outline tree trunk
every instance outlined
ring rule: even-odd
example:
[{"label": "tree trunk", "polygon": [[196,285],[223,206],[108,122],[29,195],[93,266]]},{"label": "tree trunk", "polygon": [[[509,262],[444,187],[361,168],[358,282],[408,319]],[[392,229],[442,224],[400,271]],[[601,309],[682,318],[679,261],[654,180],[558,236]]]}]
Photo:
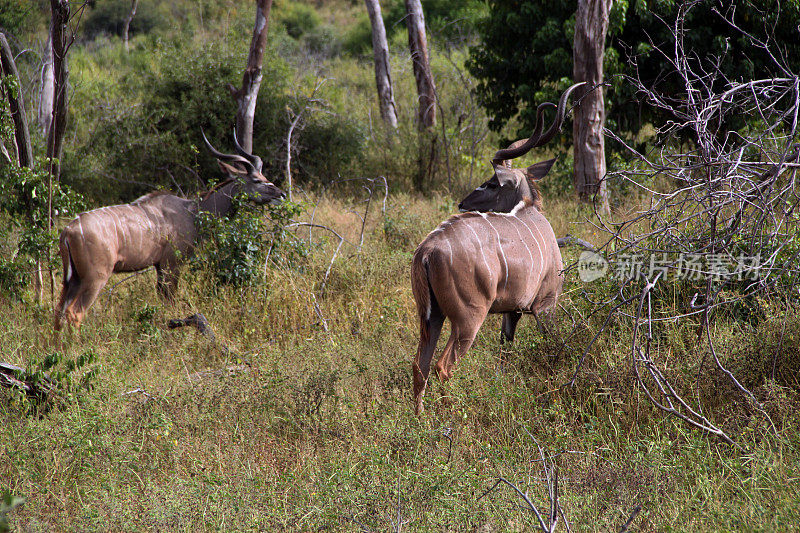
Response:
[{"label": "tree trunk", "polygon": [[[63,143],[66,131],[68,99],[68,79],[69,75],[67,53],[69,48],[67,31],[70,18],[70,11],[69,0],[50,0],[51,10],[50,38],[52,46],[54,93],[53,110],[47,138],[46,156],[49,160],[48,167],[48,198],[47,209],[48,229],[52,229],[54,224],[52,217],[52,199],[53,183],[59,181],[61,166],[61,160],[63,153]],[[52,268],[49,273],[51,298],[54,298],[54,273]]]},{"label": "tree trunk", "polygon": [[131,0],[131,8],[129,13],[124,22],[123,29],[123,36],[122,34],[125,50],[128,51],[129,49],[129,31],[130,25],[136,13],[137,6],[138,4],[138,0]]},{"label": "tree trunk", "polygon": [[434,128],[436,120],[436,98],[434,82],[430,67],[426,36],[426,32],[421,0],[405,0],[405,4],[407,16],[406,21],[409,37],[409,48],[411,55],[419,99],[418,122],[418,129],[423,130]]},{"label": "tree trunk", "polygon": [[384,122],[393,129],[397,129],[397,114],[390,74],[389,53],[385,29],[379,0],[365,0],[365,2],[370,19],[372,30],[372,42],[374,55],[376,83],[381,115]]},{"label": "tree trunk", "polygon": [[50,175],[57,181],[60,174],[60,161],[63,151],[63,144],[66,128],[68,97],[68,79],[69,75],[67,57],[68,46],[67,41],[67,26],[70,15],[70,9],[68,0],[50,0],[52,16],[50,28],[50,38],[52,42],[54,81],[54,105],[48,134],[46,156],[51,159],[50,168]]},{"label": "tree trunk", "polygon": [[[10,111],[14,124],[14,132],[17,151],[17,158],[20,167],[31,167],[33,160],[31,143],[21,87],[15,94],[11,91],[6,94],[9,104]],[[0,32],[0,63],[3,75],[16,77],[19,80],[18,72],[15,64],[14,57],[4,34]]]},{"label": "tree trunk", "polygon": [[592,202],[595,196],[603,214],[609,212],[608,194],[605,181],[606,169],[603,129],[605,118],[604,100],[602,88],[590,89],[603,81],[603,63],[605,39],[607,31],[612,0],[579,0],[576,14],[574,44],[574,82],[586,81],[587,85],[576,89],[574,99],[581,102],[574,112],[573,132],[574,152],[574,185],[581,201]]},{"label": "tree trunk", "polygon": [[49,129],[52,119],[54,104],[54,74],[53,65],[52,42],[51,35],[49,34],[43,54],[43,61],[40,80],[40,91],[39,100],[37,108],[37,124],[43,134],[43,138],[47,138],[49,134]]},{"label": "tree trunk", "polygon": [[253,137],[253,124],[258,93],[262,79],[262,65],[264,49],[266,45],[269,16],[273,0],[256,0],[256,15],[254,29],[246,68],[243,75],[242,86],[238,89],[229,84],[233,98],[237,101],[238,107],[236,117],[236,132],[239,143],[245,151],[252,153]]},{"label": "tree trunk", "polygon": [[[17,160],[20,167],[32,167],[33,161],[32,150],[22,91],[18,90],[15,95],[11,90],[6,93],[14,126],[15,141],[17,149]],[[19,78],[13,55],[4,34],[0,32],[0,63],[3,75]],[[36,302],[41,302],[43,294],[42,272],[40,258],[36,257],[36,269],[34,273],[34,290]]]}]

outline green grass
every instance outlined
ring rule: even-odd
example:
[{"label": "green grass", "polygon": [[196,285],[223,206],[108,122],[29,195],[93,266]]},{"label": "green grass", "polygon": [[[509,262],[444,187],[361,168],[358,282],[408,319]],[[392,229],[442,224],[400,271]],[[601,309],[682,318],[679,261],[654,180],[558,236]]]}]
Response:
[{"label": "green grass", "polygon": [[[573,531],[617,531],[637,504],[643,506],[630,531],[783,531],[800,529],[800,322],[790,306],[778,300],[759,302],[759,322],[719,313],[712,332],[722,361],[756,394],[770,420],[754,409],[711,364],[694,322],[666,323],[655,333],[658,360],[679,390],[738,443],[731,448],[654,409],[635,382],[629,351],[631,321],[615,317],[590,351],[575,388],[563,388],[605,315],[593,315],[584,295],[601,295],[604,285],[586,286],[571,271],[551,337],[542,337],[531,318],[523,318],[504,367],[500,367],[499,316],[490,317],[447,387],[432,378],[423,417],[413,416],[410,368],[419,334],[408,274],[413,250],[429,231],[455,210],[458,198],[488,177],[489,162],[502,137],[517,129],[513,120],[503,132],[483,134],[487,119],[471,93],[476,81],[465,73],[466,50],[446,47],[431,37],[431,61],[441,105],[434,134],[418,135],[414,121],[418,99],[403,30],[395,33],[390,61],[400,124],[390,143],[380,122],[371,56],[334,55],[319,63],[285,35],[277,3],[269,31],[291,74],[287,95],[309,95],[319,76],[329,78],[318,96],[328,104],[314,116],[334,113],[357,124],[364,145],[351,161],[309,178],[318,188],[331,177],[386,176],[392,191],[385,216],[374,197],[363,249],[343,244],[322,295],[322,281],[338,241],[315,229],[309,257],[284,268],[269,266],[262,281],[248,288],[217,287],[211,273],[184,269],[177,301],[169,305],[157,298],[153,271],[131,278],[116,275],[88,315],[81,336],[52,339],[52,300],[36,306],[29,291],[22,302],[0,295],[0,360],[35,369],[56,350],[68,361],[91,352],[97,361],[62,378],[63,389],[44,406],[33,406],[8,389],[0,389],[0,499],[6,490],[26,502],[8,513],[14,531],[258,530],[263,531],[535,531],[535,516],[508,486],[487,493],[501,475],[526,492],[542,512],[548,508],[539,448],[559,467],[560,502]],[[72,93],[65,160],[81,182],[95,180],[108,195],[109,173],[101,148],[90,141],[108,113],[133,113],[152,89],[129,83],[170,65],[160,58],[176,43],[188,52],[217,42],[239,49],[242,68],[252,23],[252,6],[228,2],[168,4],[176,23],[149,35],[133,35],[129,53],[114,36],[76,44],[70,53]],[[572,200],[570,158],[561,156],[545,185],[545,212],[558,236],[570,233],[599,245],[603,237],[585,222],[592,212]],[[314,219],[358,243],[364,193],[359,182],[348,189],[360,199],[325,194]],[[363,3],[317,1],[323,29],[342,45],[365,34]],[[452,191],[423,198],[405,194],[419,169],[419,155],[437,150],[430,189]],[[202,311],[216,332],[217,345],[190,329],[168,330],[166,322]],[[618,220],[625,220],[647,202],[628,186],[612,191]],[[662,309],[676,310],[690,289],[664,284],[654,296]],[[19,55],[22,79],[37,79],[34,55]],[[5,258],[16,254],[14,230],[0,247]],[[293,143],[309,149],[311,130],[297,131]],[[552,155],[539,152],[516,161],[520,167]],[[87,369],[95,372],[88,389],[79,383]],[[578,251],[565,249],[565,263],[575,261]],[[86,203],[102,205],[108,199],[96,194]]]},{"label": "green grass", "polygon": [[[12,529],[28,531],[97,530],[194,530],[396,531],[398,516],[404,531],[531,531],[537,520],[509,487],[484,494],[501,475],[518,486],[542,509],[548,508],[538,445],[559,465],[560,501],[574,532],[618,530],[636,504],[644,506],[632,531],[787,531],[800,524],[800,448],[797,388],[752,378],[776,428],[772,429],[716,381],[702,386],[705,410],[729,431],[741,447],[728,447],[653,409],[634,383],[625,346],[625,325],[615,324],[592,351],[575,389],[562,389],[597,323],[591,319],[558,359],[546,358],[570,332],[569,320],[562,316],[555,338],[543,339],[531,319],[523,320],[507,366],[499,368],[499,317],[491,317],[446,388],[433,380],[422,418],[412,415],[410,361],[416,348],[417,324],[408,280],[411,251],[452,206],[446,199],[426,201],[392,195],[385,219],[374,211],[362,251],[346,245],[332,270],[324,297],[316,298],[335,243],[316,233],[309,261],[291,270],[267,269],[267,284],[241,289],[215,287],[203,273],[185,271],[178,301],[170,307],[156,297],[152,272],[124,282],[102,296],[87,318],[81,337],[65,341],[64,352],[73,358],[91,348],[98,359],[93,389],[73,389],[47,413],[30,413],[9,390],[0,390],[0,487],[27,501],[9,515]],[[6,361],[25,366],[53,350],[49,308],[8,300],[0,311],[0,337]],[[739,348],[730,364],[754,360],[750,350],[777,328],[770,321],[753,329],[720,328],[720,336]],[[668,336],[675,375],[690,374],[698,363],[691,332],[676,326]],[[226,354],[193,330],[166,330],[166,320],[202,311],[230,352]],[[359,229],[342,201],[323,201],[316,219],[356,239]],[[548,204],[558,235],[575,219],[576,205],[565,201]],[[564,308],[581,310],[576,278],[568,280]],[[314,307],[315,297],[330,330],[324,331]]]}]

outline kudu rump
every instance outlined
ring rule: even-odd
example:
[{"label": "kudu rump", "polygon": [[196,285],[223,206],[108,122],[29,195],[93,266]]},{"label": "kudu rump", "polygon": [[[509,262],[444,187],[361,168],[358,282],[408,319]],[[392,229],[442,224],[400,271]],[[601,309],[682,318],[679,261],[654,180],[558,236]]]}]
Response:
[{"label": "kudu rump", "polygon": [[542,213],[542,199],[536,182],[548,173],[555,160],[542,161],[525,169],[511,169],[510,160],[550,141],[561,128],[569,95],[581,82],[564,91],[557,106],[555,121],[542,135],[544,109],[556,107],[553,103],[542,103],[537,110],[537,122],[532,136],[496,153],[493,162],[495,174],[466,197],[459,206],[464,213],[451,217],[433,230],[417,248],[412,261],[412,288],[420,320],[420,339],[413,369],[415,409],[418,415],[422,410],[422,402],[429,376],[431,361],[445,318],[451,321],[451,334],[436,365],[436,373],[442,381],[449,379],[454,365],[469,349],[488,313],[503,313],[502,338],[511,341],[522,313],[538,314],[553,307],[561,291],[563,279],[561,254],[552,227]]},{"label": "kudu rump", "polygon": [[158,290],[163,297],[171,301],[177,288],[180,264],[195,248],[199,236],[195,223],[198,212],[208,212],[220,217],[229,214],[233,207],[232,199],[239,194],[246,194],[249,199],[257,204],[264,204],[284,197],[284,193],[262,175],[262,162],[260,158],[245,151],[236,143],[238,154],[223,154],[214,149],[203,134],[203,139],[227,178],[197,201],[162,192],[150,193],[128,204],[103,207],[80,214],[65,227],[60,236],[59,249],[63,264],[63,282],[61,296],[55,312],[55,329],[59,330],[65,317],[70,324],[79,327],[85,314],[113,273],[139,271],[152,266],[156,268]]}]

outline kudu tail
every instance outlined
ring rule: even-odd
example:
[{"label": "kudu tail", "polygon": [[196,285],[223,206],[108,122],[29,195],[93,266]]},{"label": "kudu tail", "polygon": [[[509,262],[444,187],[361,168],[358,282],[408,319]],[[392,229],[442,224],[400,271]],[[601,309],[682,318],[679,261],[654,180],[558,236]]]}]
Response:
[{"label": "kudu tail", "polygon": [[415,256],[412,265],[412,292],[416,303],[418,316],[420,323],[420,346],[428,343],[430,336],[430,316],[435,298],[430,287],[428,276],[428,266],[426,257],[419,258]]},{"label": "kudu tail", "polygon": [[58,304],[56,305],[54,320],[54,329],[58,331],[61,329],[66,310],[74,300],[79,289],[80,281],[70,249],[69,244],[69,239],[67,233],[62,233],[59,242],[59,252],[62,260],[63,270],[62,289]]},{"label": "kudu tail", "polygon": [[416,414],[420,414],[422,407],[422,399],[427,383],[430,370],[430,364],[441,330],[444,318],[430,283],[429,258],[427,254],[417,252],[412,262],[412,291],[416,302],[418,315],[420,323],[420,337],[417,354],[412,367],[414,379],[414,397]]}]

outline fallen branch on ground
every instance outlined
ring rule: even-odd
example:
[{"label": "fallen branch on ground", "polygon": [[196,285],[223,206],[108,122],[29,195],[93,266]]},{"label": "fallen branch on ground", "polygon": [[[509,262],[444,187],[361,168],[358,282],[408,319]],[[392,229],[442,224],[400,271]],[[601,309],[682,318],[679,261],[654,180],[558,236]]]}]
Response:
[{"label": "fallen branch on ground", "polygon": [[44,378],[33,376],[24,369],[15,365],[3,362],[0,362],[0,386],[16,389],[25,393],[29,397],[37,399],[43,399],[49,395],[55,388],[54,384],[45,374]]},{"label": "fallen branch on ground", "polygon": [[223,343],[217,341],[215,334],[208,321],[202,313],[196,313],[184,319],[173,319],[169,320],[167,325],[168,329],[174,329],[186,326],[191,326],[197,329],[198,332],[209,339],[213,344],[217,345],[224,354],[228,354],[231,350]]}]

